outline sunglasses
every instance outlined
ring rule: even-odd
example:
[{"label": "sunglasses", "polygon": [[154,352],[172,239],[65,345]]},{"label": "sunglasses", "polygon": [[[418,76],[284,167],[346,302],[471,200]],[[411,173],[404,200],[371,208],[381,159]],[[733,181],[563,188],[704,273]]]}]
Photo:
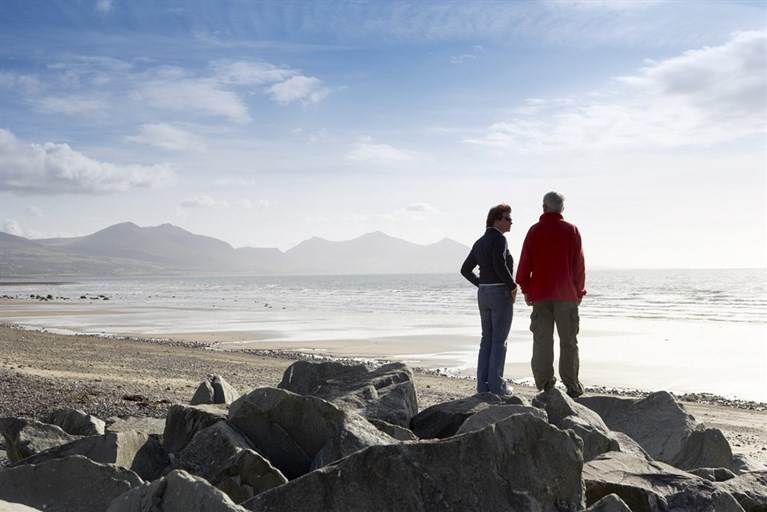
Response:
[{"label": "sunglasses", "polygon": [[503,216],[502,219],[507,221],[511,223],[512,222],[513,222],[511,217],[505,216]]}]

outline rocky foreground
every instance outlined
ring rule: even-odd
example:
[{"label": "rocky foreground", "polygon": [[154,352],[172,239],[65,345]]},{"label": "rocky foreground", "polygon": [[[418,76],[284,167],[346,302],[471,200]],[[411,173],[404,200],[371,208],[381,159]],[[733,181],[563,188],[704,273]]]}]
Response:
[{"label": "rocky foreground", "polygon": [[[735,511],[767,510],[767,466],[763,465],[764,413],[683,403],[662,391],[639,398],[590,396],[574,401],[557,389],[541,394],[524,388],[515,396],[471,395],[472,383],[418,374],[398,362],[375,367],[334,362],[310,362],[136,341],[62,336],[0,328],[0,424],[7,460],[0,472],[0,510],[112,511],[204,511],[531,510]],[[688,411],[689,406],[700,407],[705,425]],[[734,430],[722,415],[748,424]]]}]

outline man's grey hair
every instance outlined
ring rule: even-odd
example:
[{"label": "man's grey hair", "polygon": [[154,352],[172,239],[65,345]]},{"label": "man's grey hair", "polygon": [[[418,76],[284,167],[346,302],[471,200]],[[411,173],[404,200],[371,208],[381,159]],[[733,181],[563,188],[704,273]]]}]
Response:
[{"label": "man's grey hair", "polygon": [[561,213],[564,209],[564,205],[565,197],[560,193],[552,191],[545,194],[543,198],[543,203],[546,207],[548,211],[557,213]]}]

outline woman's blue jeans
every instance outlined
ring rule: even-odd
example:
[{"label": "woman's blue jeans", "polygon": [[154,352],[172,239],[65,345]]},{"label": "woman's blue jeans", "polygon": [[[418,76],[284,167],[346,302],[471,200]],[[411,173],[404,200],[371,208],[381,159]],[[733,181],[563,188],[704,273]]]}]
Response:
[{"label": "woman's blue jeans", "polygon": [[498,286],[480,286],[478,290],[478,304],[481,321],[482,334],[478,356],[477,379],[477,392],[489,392],[500,394],[508,391],[503,377],[507,346],[507,340],[511,325],[513,314],[513,305],[509,289],[504,285]]}]

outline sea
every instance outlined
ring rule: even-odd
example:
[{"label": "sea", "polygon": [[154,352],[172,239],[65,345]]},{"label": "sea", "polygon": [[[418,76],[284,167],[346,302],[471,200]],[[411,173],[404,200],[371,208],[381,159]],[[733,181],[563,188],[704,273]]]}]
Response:
[{"label": "sea", "polygon": [[[374,355],[426,367],[440,367],[468,376],[472,375],[479,335],[476,289],[458,274],[348,275],[282,275],[83,279],[39,282],[2,280],[0,295],[26,300],[0,302],[0,321],[57,332],[162,337],[219,336],[226,348],[288,348],[308,351]],[[587,295],[580,306],[581,375],[585,385],[710,393],[726,397],[767,402],[767,269],[593,269],[587,275]],[[519,296],[508,346],[506,375],[515,382],[529,383],[530,333],[528,329],[530,309]],[[54,299],[41,302],[40,296]]]}]

